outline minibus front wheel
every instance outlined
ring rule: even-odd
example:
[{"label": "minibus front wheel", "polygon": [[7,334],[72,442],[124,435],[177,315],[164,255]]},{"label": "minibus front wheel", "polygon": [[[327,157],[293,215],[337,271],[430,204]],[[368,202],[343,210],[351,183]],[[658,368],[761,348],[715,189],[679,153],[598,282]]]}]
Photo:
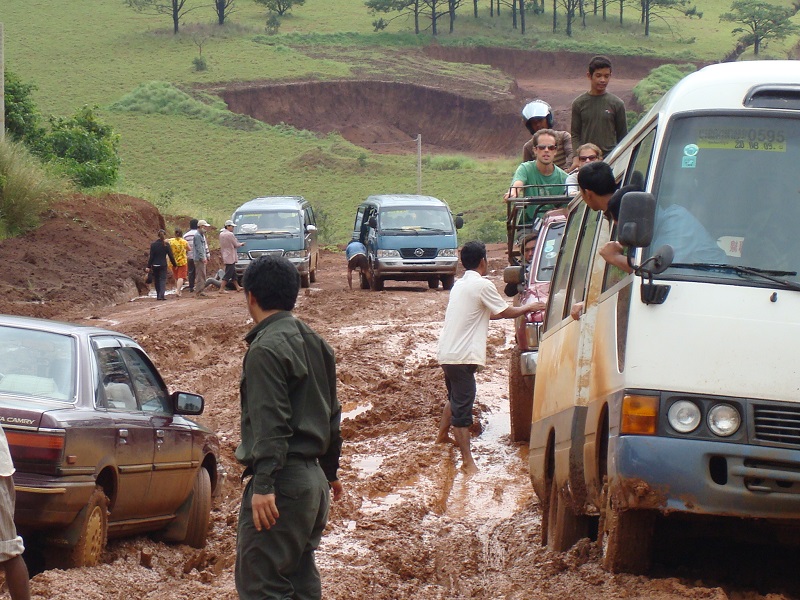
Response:
[{"label": "minibus front wheel", "polygon": [[606,478],[601,496],[602,506],[598,535],[598,542],[602,551],[602,567],[613,573],[625,572],[635,574],[641,574],[648,571],[651,564],[655,522],[657,514],[652,510],[622,510],[614,499],[614,495]]},{"label": "minibus front wheel", "polygon": [[566,494],[560,490],[555,475],[551,481],[551,486],[548,510],[547,545],[550,550],[561,552],[567,551],[581,538],[589,536],[589,519],[584,515],[576,514],[572,507]]}]

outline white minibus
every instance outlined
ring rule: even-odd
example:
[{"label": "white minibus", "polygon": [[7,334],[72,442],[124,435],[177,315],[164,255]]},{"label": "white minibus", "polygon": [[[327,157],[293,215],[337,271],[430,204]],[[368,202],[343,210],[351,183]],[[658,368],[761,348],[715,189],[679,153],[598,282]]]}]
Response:
[{"label": "white minibus", "polygon": [[[717,528],[745,521],[768,527],[773,540],[800,540],[800,273],[800,61],[756,61],[708,66],[684,78],[649,111],[607,159],[619,185],[635,184],[641,191],[624,195],[618,223],[587,207],[579,195],[571,204],[540,339],[533,404],[529,459],[531,481],[544,509],[542,541],[560,552],[570,547],[578,538],[596,535],[603,551],[603,566],[611,571],[642,572],[650,567],[652,544],[664,527],[691,521],[698,527],[712,520]],[[677,214],[703,228],[719,250],[717,259],[698,258],[689,251],[694,240]],[[611,239],[626,245],[633,273],[608,265],[597,251]],[[584,309],[579,319],[570,317],[571,308],[582,301]]]}]

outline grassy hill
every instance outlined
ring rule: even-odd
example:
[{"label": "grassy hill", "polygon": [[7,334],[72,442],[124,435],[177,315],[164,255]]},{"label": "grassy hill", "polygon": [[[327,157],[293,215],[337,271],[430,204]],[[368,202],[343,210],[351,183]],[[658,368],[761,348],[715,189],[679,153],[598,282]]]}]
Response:
[{"label": "grassy hill", "polygon": [[[729,0],[699,0],[703,19],[655,19],[649,39],[644,37],[636,10],[626,7],[625,23],[619,26],[616,3],[606,22],[589,14],[586,29],[576,22],[573,38],[553,32],[549,1],[544,15],[528,15],[526,36],[510,28],[511,12],[504,5],[500,17],[490,18],[487,0],[481,0],[479,19],[472,18],[472,2],[464,2],[452,36],[443,20],[439,37],[412,34],[412,23],[400,18],[380,34],[372,32],[373,19],[360,0],[309,0],[282,19],[278,35],[265,34],[266,13],[251,0],[238,0],[227,25],[218,28],[212,8],[199,6],[185,17],[180,34],[173,36],[170,17],[135,13],[119,0],[71,0],[67,2],[0,0],[0,21],[4,22],[6,68],[39,87],[34,98],[44,114],[70,115],[84,104],[99,106],[99,116],[121,134],[122,178],[119,191],[146,198],[168,213],[193,215],[220,223],[236,206],[257,195],[301,194],[311,199],[323,218],[328,241],[343,242],[348,238],[355,206],[371,192],[417,192],[416,156],[375,155],[334,135],[318,135],[285,127],[260,126],[220,117],[220,107],[210,98],[195,94],[194,101],[163,115],[109,109],[145,83],[158,80],[187,91],[217,87],[231,83],[357,78],[372,70],[387,78],[414,77],[414,69],[393,60],[402,49],[433,43],[444,45],[489,45],[616,54],[669,56],[681,60],[716,60],[733,48],[732,23],[719,23],[718,15],[729,9]],[[421,191],[447,200],[455,210],[466,212],[468,225],[465,235],[490,237],[502,215],[500,196],[518,159],[436,161],[426,156]],[[487,67],[429,62],[418,69],[499,90],[510,83],[505,75]],[[762,57],[785,58],[798,40],[771,43]],[[209,69],[195,72],[193,60],[202,54]],[[162,93],[148,100],[167,102]],[[202,103],[211,109],[194,110]]]}]

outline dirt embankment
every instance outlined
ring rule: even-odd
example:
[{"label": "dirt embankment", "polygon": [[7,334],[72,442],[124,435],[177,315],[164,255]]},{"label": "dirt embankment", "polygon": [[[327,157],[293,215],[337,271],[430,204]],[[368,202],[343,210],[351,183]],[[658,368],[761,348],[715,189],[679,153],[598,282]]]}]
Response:
[{"label": "dirt embankment", "polygon": [[[515,79],[509,90],[496,90],[494,95],[467,89],[450,89],[444,76],[438,81],[429,71],[415,83],[379,80],[374,76],[352,81],[302,82],[245,87],[238,85],[217,91],[233,112],[242,113],[271,124],[285,123],[297,128],[324,133],[336,131],[354,144],[382,153],[408,153],[417,151],[414,141],[420,133],[426,148],[447,152],[516,156],[529,137],[521,122],[520,111],[526,100],[538,97],[547,100],[553,108],[556,128],[569,130],[571,101],[587,89],[586,67],[592,55],[489,48],[453,48],[434,45],[416,52],[421,62],[428,58],[446,62],[490,65]],[[641,57],[612,57],[615,75],[610,89],[635,110],[632,87],[653,68],[667,61]]]}]

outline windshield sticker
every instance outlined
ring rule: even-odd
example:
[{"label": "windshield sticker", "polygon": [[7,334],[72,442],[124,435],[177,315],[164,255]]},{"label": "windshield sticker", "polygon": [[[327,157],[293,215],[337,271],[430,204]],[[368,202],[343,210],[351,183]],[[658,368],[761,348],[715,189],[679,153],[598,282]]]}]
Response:
[{"label": "windshield sticker", "polygon": [[775,129],[722,128],[701,128],[698,133],[697,147],[704,149],[716,149],[758,151],[786,152],[786,136],[784,131]]}]

